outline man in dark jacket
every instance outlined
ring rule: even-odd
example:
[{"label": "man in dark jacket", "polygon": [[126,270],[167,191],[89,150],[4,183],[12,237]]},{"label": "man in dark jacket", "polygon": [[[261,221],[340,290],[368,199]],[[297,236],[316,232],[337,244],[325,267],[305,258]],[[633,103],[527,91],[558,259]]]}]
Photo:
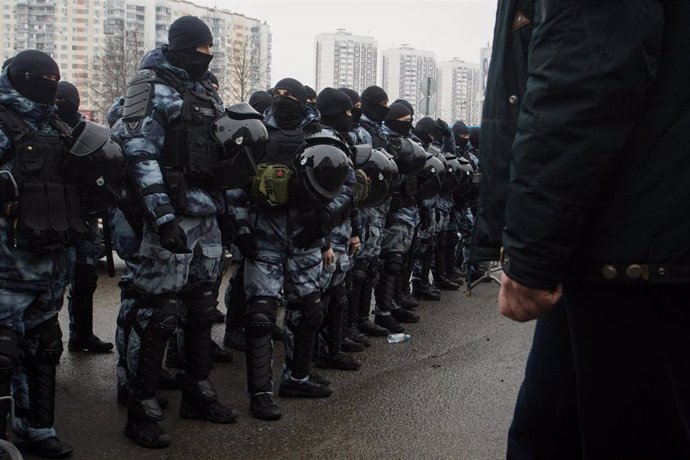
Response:
[{"label": "man in dark jacket", "polygon": [[[531,40],[525,93],[520,106],[505,204],[505,227],[502,240],[506,257],[499,301],[501,314],[520,322],[539,318],[530,361],[537,355],[541,362],[528,364],[524,385],[539,378],[547,394],[558,392],[551,387],[561,386],[558,410],[553,410],[551,424],[561,426],[557,440],[546,440],[539,427],[529,424],[530,415],[556,400],[523,389],[511,431],[508,454],[510,458],[687,458],[690,454],[690,393],[690,344],[686,339],[690,316],[685,304],[690,275],[690,196],[686,190],[690,179],[690,132],[686,129],[690,111],[690,62],[685,45],[690,39],[690,4],[683,2],[660,2],[652,0],[611,1],[583,4],[574,0],[551,7],[552,2],[538,3],[534,17],[538,19]],[[485,143],[482,157],[492,158]],[[483,209],[500,210],[495,202]]]}]

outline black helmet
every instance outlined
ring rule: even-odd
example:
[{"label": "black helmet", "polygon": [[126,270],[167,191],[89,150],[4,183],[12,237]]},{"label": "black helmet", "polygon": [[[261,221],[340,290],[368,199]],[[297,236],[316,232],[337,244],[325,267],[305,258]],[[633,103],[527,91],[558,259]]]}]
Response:
[{"label": "black helmet", "polygon": [[359,202],[360,207],[372,207],[379,206],[390,196],[392,187],[394,173],[397,174],[397,169],[394,162],[389,159],[389,155],[383,149],[372,149],[370,144],[356,146],[355,166],[365,172],[370,182],[370,186],[369,193],[365,199]]},{"label": "black helmet", "polygon": [[454,154],[445,152],[444,157],[446,161],[446,175],[440,191],[441,194],[446,194],[451,193],[456,190],[460,182],[462,172],[460,166],[460,162]]},{"label": "black helmet", "polygon": [[240,188],[249,185],[256,172],[256,165],[265,154],[267,149],[268,133],[262,121],[263,117],[248,104],[243,102],[226,108],[224,115],[215,120],[211,126],[211,135],[222,147],[221,160],[215,169],[215,176],[214,185],[219,189]]},{"label": "black helmet", "polygon": [[473,184],[474,170],[470,161],[462,157],[458,159],[460,166],[459,183],[457,189],[455,190],[454,195],[456,201],[467,201],[467,197],[472,193]]},{"label": "black helmet", "polygon": [[406,138],[392,138],[388,145],[388,150],[395,160],[400,174],[405,175],[413,175],[420,171],[424,167],[426,159],[426,154],[422,146],[410,139]]},{"label": "black helmet", "polygon": [[416,176],[418,183],[417,193],[419,198],[430,198],[440,192],[445,174],[445,167],[440,159],[431,154],[427,154],[425,165],[421,171],[416,174]]},{"label": "black helmet", "polygon": [[125,160],[120,146],[110,138],[110,128],[88,121],[82,121],[72,131],[73,141],[69,154],[62,167],[62,173],[65,180],[75,185],[81,190],[82,204],[86,213],[98,213],[114,205],[117,200],[122,196],[121,186],[126,166]]},{"label": "black helmet", "polygon": [[340,194],[342,186],[346,180],[351,163],[347,155],[349,150],[344,142],[331,131],[325,130],[306,136],[303,144],[297,152],[293,161],[297,179],[294,183],[294,191],[295,203],[309,207],[323,207]]}]

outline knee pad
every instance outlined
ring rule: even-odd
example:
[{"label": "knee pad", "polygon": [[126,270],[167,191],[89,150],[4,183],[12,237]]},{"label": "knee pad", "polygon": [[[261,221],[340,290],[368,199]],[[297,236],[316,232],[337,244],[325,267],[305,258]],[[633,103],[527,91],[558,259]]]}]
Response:
[{"label": "knee pad", "polygon": [[217,303],[217,296],[213,285],[205,285],[194,288],[183,296],[183,300],[187,306],[187,322],[196,324],[201,327],[207,327],[212,325],[218,313],[216,307]]},{"label": "knee pad", "polygon": [[160,338],[165,339],[169,338],[175,331],[178,325],[179,305],[179,301],[174,293],[171,293],[147,298],[152,301],[153,313],[147,327],[147,331]]},{"label": "knee pad", "polygon": [[55,365],[59,362],[63,349],[62,340],[62,334],[57,317],[42,323],[32,330],[33,334],[37,335],[39,339],[39,345],[36,354],[36,359],[40,364],[51,365]]},{"label": "knee pad", "polygon": [[319,293],[313,293],[302,298],[301,306],[302,318],[300,322],[309,327],[319,327],[323,321],[324,317],[324,306],[321,300]]},{"label": "knee pad", "polygon": [[369,272],[370,260],[368,259],[356,259],[355,263],[352,271],[353,281],[359,281],[363,280],[367,278]]},{"label": "knee pad", "polygon": [[271,333],[276,319],[276,313],[278,305],[278,299],[270,297],[255,297],[248,302],[248,308],[245,316],[247,333],[255,337],[261,337]]},{"label": "knee pad", "polygon": [[402,254],[398,253],[389,253],[384,256],[384,269],[386,273],[393,275],[398,275],[402,271],[403,263],[403,259]]},{"label": "knee pad", "polygon": [[17,333],[10,329],[4,328],[0,328],[0,383],[9,383],[16,368],[19,357],[19,339]]}]

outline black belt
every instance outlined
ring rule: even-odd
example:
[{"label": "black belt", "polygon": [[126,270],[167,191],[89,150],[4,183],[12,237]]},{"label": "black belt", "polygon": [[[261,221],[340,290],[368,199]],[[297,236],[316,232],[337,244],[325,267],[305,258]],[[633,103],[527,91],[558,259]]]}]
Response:
[{"label": "black belt", "polygon": [[576,265],[573,271],[576,278],[591,281],[617,282],[632,283],[669,283],[690,282],[690,265],[675,263],[589,263]]}]

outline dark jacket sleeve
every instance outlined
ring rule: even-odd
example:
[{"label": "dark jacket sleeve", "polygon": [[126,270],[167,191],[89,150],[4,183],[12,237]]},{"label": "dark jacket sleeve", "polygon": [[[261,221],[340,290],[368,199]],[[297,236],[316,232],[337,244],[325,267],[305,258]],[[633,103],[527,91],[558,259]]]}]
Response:
[{"label": "dark jacket sleeve", "polygon": [[552,288],[567,274],[570,260],[580,243],[586,221],[611,172],[626,157],[623,149],[644,109],[645,95],[656,78],[660,55],[663,29],[663,9],[661,1],[646,0],[582,2],[578,0],[545,0],[538,5],[536,17],[539,22],[535,28],[530,47],[527,87],[518,119],[518,130],[513,146],[513,159],[506,209],[506,225],[502,241],[510,261],[505,269],[510,278],[533,288]]}]

